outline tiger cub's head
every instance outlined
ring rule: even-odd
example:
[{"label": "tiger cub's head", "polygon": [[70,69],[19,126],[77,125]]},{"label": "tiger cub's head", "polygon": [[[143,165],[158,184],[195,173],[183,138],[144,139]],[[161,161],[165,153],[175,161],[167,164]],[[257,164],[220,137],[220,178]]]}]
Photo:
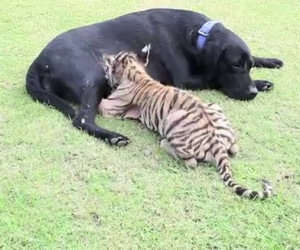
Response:
[{"label": "tiger cub's head", "polygon": [[113,55],[103,55],[103,66],[105,73],[107,79],[110,86],[115,89],[120,85],[122,81],[127,80],[132,81],[134,79],[130,79],[136,71],[145,73],[145,66],[148,64],[150,48],[150,44],[143,48],[141,52],[138,54],[131,52],[121,51],[120,53]]}]

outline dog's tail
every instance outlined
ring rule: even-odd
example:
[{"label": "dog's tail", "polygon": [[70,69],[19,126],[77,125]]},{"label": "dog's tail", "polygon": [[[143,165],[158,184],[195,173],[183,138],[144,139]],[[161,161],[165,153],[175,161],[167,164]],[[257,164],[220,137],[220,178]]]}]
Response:
[{"label": "dog's tail", "polygon": [[58,110],[62,112],[65,116],[70,117],[71,119],[75,117],[76,112],[75,111],[69,103],[64,100],[54,93],[52,93],[48,90],[46,90],[43,86],[43,82],[45,73],[38,69],[36,62],[33,62],[28,71],[26,77],[26,89],[28,93],[33,99],[46,104],[50,105],[54,107]]}]

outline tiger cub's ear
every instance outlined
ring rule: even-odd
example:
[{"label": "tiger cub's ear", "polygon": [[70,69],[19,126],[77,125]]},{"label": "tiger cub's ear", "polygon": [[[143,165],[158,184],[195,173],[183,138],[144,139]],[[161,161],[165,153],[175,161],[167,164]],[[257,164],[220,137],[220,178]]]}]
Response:
[{"label": "tiger cub's ear", "polygon": [[100,58],[103,63],[111,63],[112,57],[113,56],[108,54],[104,54],[103,53],[102,58]]},{"label": "tiger cub's ear", "polygon": [[146,66],[147,66],[149,62],[150,51],[151,49],[151,45],[150,43],[146,45],[142,48],[142,49],[137,55],[137,57],[141,60],[145,67]]},{"label": "tiger cub's ear", "polygon": [[103,69],[105,74],[105,78],[107,79],[109,78],[108,75],[110,72],[113,73],[115,69],[114,61],[114,57],[113,56],[108,54],[104,54],[100,59],[100,63]]}]

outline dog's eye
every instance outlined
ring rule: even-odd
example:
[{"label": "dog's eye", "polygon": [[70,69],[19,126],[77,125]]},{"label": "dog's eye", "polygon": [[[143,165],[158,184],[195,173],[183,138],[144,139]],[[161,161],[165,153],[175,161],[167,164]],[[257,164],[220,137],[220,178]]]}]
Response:
[{"label": "dog's eye", "polygon": [[232,63],[233,67],[238,68],[240,68],[240,64],[238,63],[233,63],[233,65]]}]

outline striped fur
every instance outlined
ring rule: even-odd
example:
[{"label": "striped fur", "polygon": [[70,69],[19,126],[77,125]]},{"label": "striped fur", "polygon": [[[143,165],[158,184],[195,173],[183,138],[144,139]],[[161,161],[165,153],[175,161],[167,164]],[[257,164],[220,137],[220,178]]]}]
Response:
[{"label": "striped fur", "polygon": [[119,54],[104,57],[106,75],[109,83],[115,90],[109,97],[101,102],[99,106],[99,111],[105,116],[124,116],[133,106],[138,107],[139,112],[137,118],[150,129],[158,132],[162,138],[161,145],[175,157],[184,161],[187,166],[194,168],[198,162],[203,161],[216,163],[218,171],[224,183],[232,189],[239,196],[254,199],[263,199],[271,196],[273,192],[271,184],[263,179],[263,191],[253,191],[234,182],[230,168],[229,155],[236,154],[238,150],[234,130],[219,106],[216,104],[204,104],[196,97],[182,90],[169,86],[165,86],[151,78],[146,72],[143,65],[134,53],[121,52]]}]

